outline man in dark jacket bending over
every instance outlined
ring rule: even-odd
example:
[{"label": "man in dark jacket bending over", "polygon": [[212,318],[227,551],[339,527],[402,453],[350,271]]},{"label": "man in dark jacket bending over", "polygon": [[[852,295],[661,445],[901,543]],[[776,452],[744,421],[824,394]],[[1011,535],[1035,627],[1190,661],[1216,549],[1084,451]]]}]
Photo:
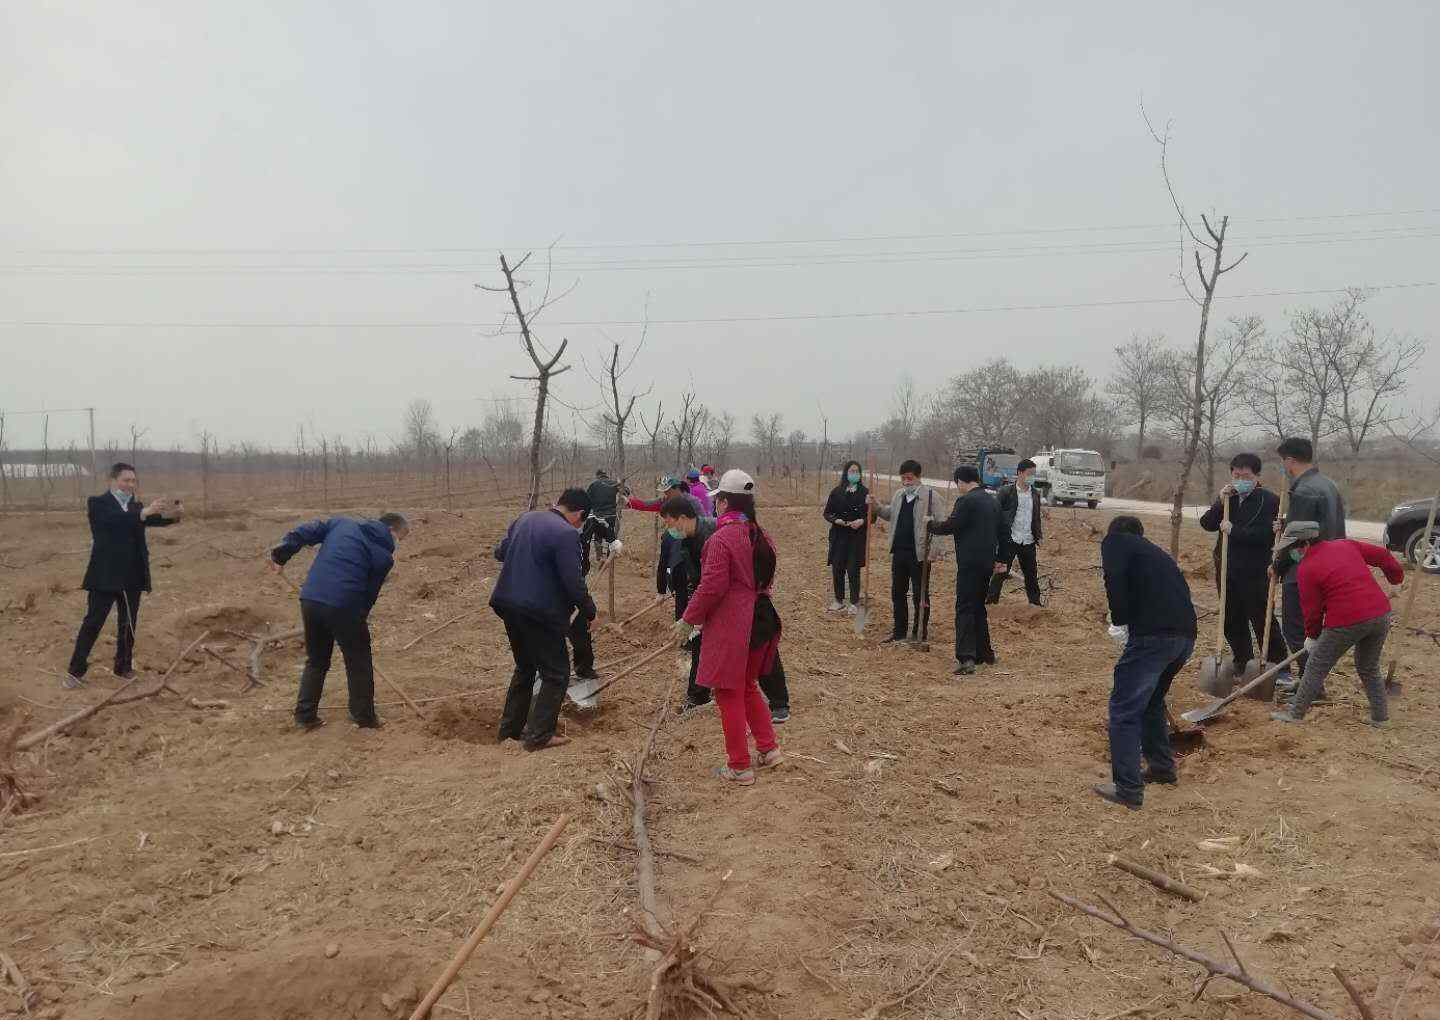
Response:
[{"label": "man in dark jacket bending over", "polygon": [[[1101,545],[1102,568],[1112,624],[1111,635],[1123,649],[1114,669],[1114,683],[1109,702],[1109,738],[1113,782],[1093,787],[1094,792],[1105,800],[1136,810],[1142,807],[1145,783],[1176,784],[1178,775],[1170,744],[1165,699],[1172,682],[1193,652],[1198,626],[1189,588],[1178,566],[1163,549],[1143,537],[1144,527],[1136,516],[1115,517]],[[1142,775],[1142,755],[1150,766]]]},{"label": "man in dark jacket bending over", "polygon": [[[592,506],[585,490],[567,489],[551,509],[526,512],[514,521],[494,553],[503,565],[489,604],[505,625],[515,664],[499,727],[499,742],[518,738],[528,752],[563,745],[569,739],[556,734],[557,721],[568,686],[570,672],[565,639],[576,609],[592,621],[598,612],[587,589],[582,568],[581,526]],[[537,672],[542,685],[538,693],[531,696]]]},{"label": "man in dark jacket bending over", "polygon": [[271,569],[278,573],[303,546],[321,546],[300,591],[301,610],[308,658],[301,677],[295,715],[297,725],[308,732],[324,724],[317,711],[336,642],[339,646],[346,666],[350,718],[360,728],[380,728],[374,704],[374,675],[368,617],[394,562],[395,545],[409,534],[408,520],[399,513],[386,513],[371,521],[340,517],[310,522],[291,530],[269,553]]}]

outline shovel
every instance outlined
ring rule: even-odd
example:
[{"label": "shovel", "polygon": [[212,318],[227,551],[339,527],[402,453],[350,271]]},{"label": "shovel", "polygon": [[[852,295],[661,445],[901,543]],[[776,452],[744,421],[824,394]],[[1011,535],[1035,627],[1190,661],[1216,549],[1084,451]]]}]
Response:
[{"label": "shovel", "polygon": [[566,693],[579,707],[586,708],[596,707],[595,699],[603,690],[651,662],[664,653],[673,649],[673,644],[667,642],[638,661],[622,669],[607,681],[584,681],[570,686]]},{"label": "shovel", "polygon": [[1205,744],[1205,734],[1203,730],[1195,727],[1182,727],[1167,704],[1166,709],[1166,715],[1170,730],[1169,737],[1172,748],[1175,752],[1183,755],[1198,749]]},{"label": "shovel", "polygon": [[1202,723],[1212,719],[1219,714],[1231,703],[1268,681],[1273,682],[1274,677],[1294,662],[1305,651],[1302,649],[1291,654],[1284,660],[1271,666],[1254,679],[1228,695],[1217,699],[1206,706],[1183,713],[1181,718],[1190,723]]},{"label": "shovel", "polygon": [[1222,530],[1219,587],[1220,596],[1215,654],[1201,661],[1197,684],[1202,691],[1216,697],[1228,695],[1233,688],[1235,679],[1234,662],[1224,658],[1224,636],[1228,579],[1229,531],[1223,527],[1230,522],[1230,502],[1227,496],[1222,502]]},{"label": "shovel", "polygon": [[[1268,670],[1268,655],[1274,629],[1274,610],[1278,587],[1278,578],[1272,570],[1266,601],[1266,621],[1259,658],[1251,661],[1238,681],[1243,685],[1248,696],[1256,700],[1269,701],[1274,698],[1274,683],[1256,685],[1251,682]],[[1283,520],[1287,512],[1289,492],[1286,488],[1281,492],[1278,519]],[[1277,533],[1272,548],[1272,564],[1276,555],[1275,547],[1281,536]]]},{"label": "shovel", "polygon": [[873,531],[872,504],[875,482],[874,454],[870,455],[870,495],[867,499],[865,511],[866,518],[865,566],[863,591],[855,616],[854,629],[856,634],[863,637],[868,619],[868,611],[872,593],[870,580],[871,536]]}]

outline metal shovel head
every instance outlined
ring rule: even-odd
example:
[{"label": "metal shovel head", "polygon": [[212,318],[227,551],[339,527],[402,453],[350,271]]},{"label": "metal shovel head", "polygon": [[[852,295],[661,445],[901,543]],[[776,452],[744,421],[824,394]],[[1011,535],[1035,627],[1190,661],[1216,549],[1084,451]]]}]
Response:
[{"label": "metal shovel head", "polygon": [[598,680],[582,680],[572,683],[567,690],[567,696],[579,709],[590,710],[598,708],[598,701],[597,692],[603,681]]},{"label": "metal shovel head", "polygon": [[1201,661],[1196,685],[1204,692],[1218,698],[1222,698],[1233,692],[1235,681],[1234,661],[1222,656],[1209,656]]},{"label": "metal shovel head", "polygon": [[[1267,702],[1273,701],[1276,677],[1271,677],[1266,682],[1259,684],[1245,692],[1244,696],[1258,701]],[[1261,676],[1269,668],[1266,663],[1258,659],[1253,659],[1247,666],[1238,681],[1241,686],[1247,685]]]},{"label": "metal shovel head", "polygon": [[863,637],[868,619],[868,597],[859,603],[856,609],[854,620],[854,631],[858,635]]}]

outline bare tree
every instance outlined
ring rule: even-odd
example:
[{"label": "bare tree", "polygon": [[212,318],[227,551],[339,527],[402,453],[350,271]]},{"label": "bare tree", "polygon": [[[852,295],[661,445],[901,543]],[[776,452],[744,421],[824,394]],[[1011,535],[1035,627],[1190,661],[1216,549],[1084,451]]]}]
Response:
[{"label": "bare tree", "polygon": [[139,429],[135,423],[131,423],[129,427],[130,437],[130,463],[134,466],[138,464],[138,442],[148,433],[149,428]]},{"label": "bare tree", "polygon": [[1372,325],[1359,309],[1368,296],[1363,290],[1351,289],[1334,310],[1336,321],[1346,328],[1334,330],[1331,358],[1335,373],[1337,397],[1332,416],[1338,433],[1344,438],[1352,461],[1358,458],[1364,445],[1375,430],[1400,421],[1403,416],[1392,408],[1392,401],[1408,389],[1409,375],[1426,354],[1426,344],[1419,339],[1391,335],[1377,339]]},{"label": "bare tree", "polygon": [[[1226,432],[1236,413],[1246,403],[1246,392],[1242,386],[1244,368],[1253,364],[1255,350],[1264,343],[1264,324],[1258,316],[1231,319],[1228,327],[1210,352],[1203,377],[1201,400],[1202,428],[1201,446],[1204,450],[1207,492],[1215,492],[1218,449],[1235,438]],[[1169,419],[1172,433],[1182,442],[1193,420],[1193,382],[1196,374],[1190,355],[1174,353],[1169,360],[1169,392],[1164,396],[1163,415]]]},{"label": "bare tree", "polygon": [[[1225,240],[1228,228],[1228,215],[1221,216],[1215,226],[1205,213],[1199,217],[1207,238],[1203,239],[1195,232],[1173,187],[1168,168],[1169,122],[1162,133],[1156,131],[1142,105],[1140,113],[1152,138],[1160,149],[1160,171],[1181,226],[1179,265],[1177,275],[1188,296],[1199,306],[1200,315],[1193,360],[1192,415],[1184,437],[1181,460],[1172,494],[1170,553],[1175,559],[1179,557],[1184,498],[1201,440],[1204,417],[1204,388],[1207,354],[1206,346],[1210,312],[1221,277],[1237,268],[1247,256],[1248,252],[1228,264],[1224,263]],[[1195,278],[1204,296],[1197,298],[1189,284],[1186,250],[1193,256]]]},{"label": "bare tree", "polygon": [[1025,407],[1034,402],[1024,391],[1024,376],[1004,357],[987,362],[951,378],[932,400],[921,427],[927,460],[955,463],[967,448],[972,454],[978,445],[1017,442]]},{"label": "bare tree", "polygon": [[5,438],[5,415],[0,412],[0,505],[9,505],[8,478],[8,473],[5,453],[7,448]]},{"label": "bare tree", "polygon": [[782,444],[783,422],[783,415],[778,412],[767,415],[756,414],[752,416],[751,431],[759,455],[773,475]]},{"label": "bare tree", "polygon": [[486,291],[508,294],[520,333],[523,347],[534,366],[536,374],[532,376],[510,376],[517,380],[535,382],[537,391],[530,447],[530,481],[526,504],[527,510],[534,510],[538,504],[542,476],[541,453],[546,433],[546,416],[552,379],[572,366],[559,364],[568,344],[568,338],[563,338],[559,346],[552,355],[532,332],[532,326],[548,307],[566,294],[551,299],[548,272],[545,290],[539,301],[527,309],[521,302],[518,289],[527,285],[523,282],[517,284],[516,275],[531,257],[529,252],[512,268],[503,252],[499,257],[500,266],[506,282],[503,288],[476,286]]},{"label": "bare tree", "polygon": [[1160,410],[1160,403],[1166,391],[1169,351],[1164,334],[1154,333],[1143,336],[1137,333],[1127,342],[1115,348],[1116,366],[1106,387],[1118,412],[1129,417],[1137,427],[1136,460],[1143,456],[1148,425]]},{"label": "bare tree", "polygon": [[626,355],[620,343],[612,340],[609,355],[603,365],[603,375],[598,376],[587,368],[587,372],[600,388],[605,405],[601,413],[600,421],[604,428],[605,442],[612,452],[611,456],[615,477],[623,481],[626,477],[626,443],[627,429],[638,398],[648,395],[653,389],[653,385],[642,392],[622,393],[622,381],[634,365],[645,344],[648,328],[643,325],[633,350]]},{"label": "bare tree", "polygon": [[451,428],[448,438],[444,440],[442,446],[444,458],[445,509],[452,509],[452,461],[453,455],[460,441],[461,432],[460,427],[456,426]]},{"label": "bare tree", "polygon": [[[1094,382],[1084,369],[1076,365],[1060,366],[1043,365],[1022,374],[1019,384],[1019,392],[1024,394],[1023,400],[1017,400],[1022,418],[1018,424],[1027,446],[1035,450],[1068,446],[1078,443],[1082,435],[1109,406],[1099,402],[1094,392]],[[999,442],[1011,438],[1004,435],[982,437],[982,441]]]},{"label": "bare tree", "polygon": [[712,465],[725,466],[729,461],[737,423],[734,413],[726,411],[718,415],[712,415],[708,417],[705,441],[705,460]]},{"label": "bare tree", "polygon": [[[679,415],[671,422],[670,429],[675,445],[675,466],[683,470],[693,458],[694,438],[700,413],[704,410],[692,385],[681,393],[681,409]],[[691,456],[687,456],[687,449]]]},{"label": "bare tree", "polygon": [[641,425],[648,442],[650,466],[654,469],[658,469],[658,453],[659,441],[664,429],[665,421],[663,410],[663,403],[658,401],[653,420],[648,422],[643,411],[639,412],[641,421]]}]

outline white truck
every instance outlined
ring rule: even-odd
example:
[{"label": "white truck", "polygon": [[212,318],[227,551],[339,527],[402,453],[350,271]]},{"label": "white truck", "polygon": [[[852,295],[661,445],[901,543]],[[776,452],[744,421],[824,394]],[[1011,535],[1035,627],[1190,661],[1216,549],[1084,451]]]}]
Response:
[{"label": "white truck", "polygon": [[1036,464],[1034,483],[1044,500],[1052,505],[1070,506],[1083,501],[1092,509],[1096,508],[1104,495],[1106,487],[1106,472],[1104,460],[1098,451],[1079,449],[1057,449],[1040,452],[1031,458]]}]

